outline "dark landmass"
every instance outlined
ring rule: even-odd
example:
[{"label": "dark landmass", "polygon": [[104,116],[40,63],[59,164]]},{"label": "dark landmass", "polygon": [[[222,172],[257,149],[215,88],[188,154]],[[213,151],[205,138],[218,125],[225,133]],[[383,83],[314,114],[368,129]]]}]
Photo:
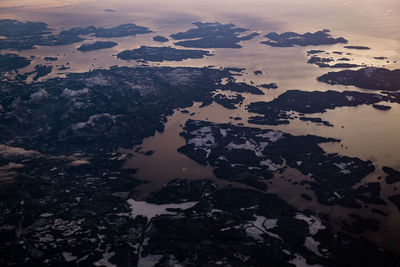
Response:
[{"label": "dark landmass", "polygon": [[367,204],[382,205],[386,205],[386,202],[380,197],[381,187],[379,182],[371,182],[369,183],[361,186],[356,189],[351,190],[346,193],[346,194],[348,198],[357,199]]},{"label": "dark landmass", "polygon": [[248,105],[247,109],[251,112],[265,115],[262,117],[252,117],[249,122],[257,124],[268,124],[273,125],[285,123],[288,123],[287,119],[290,118],[285,112],[294,111],[305,114],[320,113],[325,112],[329,109],[335,109],[336,107],[355,106],[366,104],[373,104],[390,99],[381,95],[347,91],[342,92],[332,91],[321,92],[317,91],[310,92],[297,90],[289,90],[279,96],[275,99],[269,102],[254,102]]},{"label": "dark landmass", "polygon": [[177,150],[201,164],[213,166],[215,175],[219,178],[242,183],[263,190],[268,188],[264,180],[271,179],[275,173],[287,167],[296,169],[305,175],[310,175],[313,181],[303,181],[303,183],[309,185],[317,197],[318,202],[327,205],[340,205],[348,207],[361,208],[360,204],[355,200],[380,203],[379,193],[381,189],[373,185],[352,189],[352,187],[368,174],[374,171],[374,167],[370,161],[363,161],[357,158],[352,158],[335,154],[328,154],[323,151],[318,144],[328,142],[335,142],[340,141],[330,138],[324,138],[310,135],[304,136],[295,136],[278,131],[258,129],[259,128],[240,127],[227,124],[219,124],[203,121],[188,120],[184,127],[184,132],[180,134],[186,139],[186,145]]},{"label": "dark landmass", "polygon": [[278,85],[275,83],[269,83],[267,84],[261,84],[260,87],[267,89],[278,89]]},{"label": "dark landmass", "polygon": [[334,61],[334,59],[332,58],[323,58],[316,56],[312,56],[307,62],[308,64],[312,64],[327,63]]},{"label": "dark landmass", "polygon": [[[321,92],[317,91],[310,92],[297,90],[289,90],[279,96],[275,99],[269,102],[256,102],[250,103],[247,107],[248,111],[255,113],[261,114],[264,116],[253,116],[249,118],[249,123],[265,125],[272,125],[289,124],[289,119],[296,119],[297,117],[289,114],[290,111],[294,111],[305,114],[320,113],[325,112],[329,109],[334,109],[338,107],[355,106],[366,104],[372,105],[384,101],[393,101],[392,98],[377,94],[372,94],[349,91],[340,92],[332,91]],[[331,126],[330,122],[326,122],[319,118],[308,119],[301,115],[300,120],[306,121],[310,121],[318,123],[322,123],[327,126]]]},{"label": "dark landmass", "polygon": [[106,9],[103,11],[108,12],[116,12],[116,10],[112,9]]},{"label": "dark landmass", "polygon": [[290,123],[289,119],[295,119],[286,113],[287,112],[281,111],[283,112],[277,111],[279,112],[273,112],[266,114],[262,116],[253,116],[249,117],[248,122],[253,124],[264,125],[283,125],[288,124]]},{"label": "dark landmass", "polygon": [[303,192],[300,196],[304,199],[308,201],[312,201],[312,197],[309,195],[304,193]]},{"label": "dark landmass", "polygon": [[390,201],[394,203],[397,207],[400,213],[400,195],[395,195],[393,196],[388,197]]},{"label": "dark landmass", "polygon": [[197,22],[193,24],[198,28],[194,28],[184,32],[173,34],[169,36],[175,40],[183,40],[174,44],[186,47],[205,48],[241,48],[241,45],[237,44],[241,41],[244,41],[252,39],[260,34],[255,32],[245,36],[238,36],[242,33],[248,31],[248,29],[236,27],[234,24],[208,23]]},{"label": "dark landmass", "polygon": [[380,60],[384,60],[388,58],[386,57],[374,57],[374,59]]},{"label": "dark landmass", "polygon": [[345,70],[337,72],[330,72],[319,77],[318,76],[318,81],[319,81],[334,85],[337,84],[346,85],[350,85],[366,89],[376,90],[395,91],[400,90],[400,69],[394,70],[393,71],[382,68],[369,67],[358,70]]},{"label": "dark landmass", "polygon": [[348,58],[339,58],[338,61],[352,61]]},{"label": "dark landmass", "polygon": [[12,182],[7,185],[3,183],[0,189],[0,203],[4,208],[0,209],[0,249],[2,253],[0,260],[0,266],[57,266],[68,265],[79,260],[79,265],[92,266],[96,262],[104,258],[103,254],[113,251],[114,257],[110,260],[119,266],[123,266],[128,262],[135,263],[138,258],[138,252],[132,249],[131,244],[140,243],[142,230],[146,225],[146,219],[140,218],[122,217],[118,214],[128,213],[132,210],[126,204],[127,198],[132,197],[136,186],[141,183],[133,177],[134,171],[122,168],[124,161],[119,153],[98,153],[86,156],[91,158],[89,163],[79,163],[84,159],[77,157],[60,157],[50,156],[31,151],[17,150],[10,148],[11,154],[3,150],[0,156],[0,164],[5,166],[9,162],[14,162],[22,167],[12,170],[17,173]]},{"label": "dark landmass", "polygon": [[327,121],[322,120],[321,118],[307,117],[301,116],[303,117],[299,117],[299,119],[303,121],[307,121],[315,123],[322,124],[326,126],[332,127],[335,125],[333,125]]},{"label": "dark landmass", "polygon": [[50,34],[52,30],[48,28],[46,23],[40,22],[23,22],[15,20],[7,19],[2,19],[0,22],[0,35],[9,38],[15,38],[31,36],[40,36],[46,34]]},{"label": "dark landmass", "polygon": [[52,66],[42,65],[36,65],[34,71],[28,74],[35,73],[37,74],[33,77],[33,80],[36,81],[40,78],[45,76],[52,72],[53,67]]},{"label": "dark landmass", "polygon": [[22,68],[27,66],[31,64],[30,60],[24,57],[21,57],[15,54],[0,54],[0,73],[3,72],[7,72],[15,70],[19,68]]},{"label": "dark landmass", "polygon": [[[76,35],[56,35],[48,34],[47,30],[44,33],[42,24],[46,25],[46,29],[48,25],[42,22],[28,22],[20,24],[18,23],[19,27],[16,28],[19,30],[13,31],[12,35],[5,38],[0,38],[0,50],[5,49],[12,49],[16,50],[31,49],[38,45],[45,46],[50,46],[65,45],[80,42],[84,40]],[[37,27],[37,30],[33,30],[34,34],[27,33],[31,27]],[[0,20],[0,24],[1,24],[3,20]]]},{"label": "dark landmass", "polygon": [[350,223],[346,221],[343,222],[343,230],[347,231],[348,232],[357,234],[361,234],[367,231],[371,231],[375,232],[379,230],[379,221],[376,220],[372,218],[362,218],[361,216],[354,214],[349,215],[355,220]]},{"label": "dark landmass", "polygon": [[244,98],[242,95],[238,94],[237,94],[233,96],[228,96],[221,94],[217,94],[213,96],[213,100],[217,103],[229,109],[236,109],[236,104],[239,104],[243,102]]},{"label": "dark landmass", "polygon": [[253,74],[259,76],[260,74],[261,76],[263,72],[261,70],[257,70],[253,72]]},{"label": "dark landmass", "polygon": [[44,57],[43,59],[46,61],[56,61],[59,59],[56,57]]},{"label": "dark landmass", "polygon": [[[264,266],[266,262],[279,266],[291,266],[292,261],[301,257],[309,264],[352,266],[393,266],[400,260],[393,252],[378,247],[361,238],[357,238],[342,232],[334,233],[328,218],[307,212],[303,213],[290,206],[275,195],[262,193],[254,190],[234,188],[222,188],[209,181],[174,180],[147,198],[147,202],[132,202],[135,191],[140,182],[132,177],[134,171],[122,168],[124,156],[118,153],[106,153],[92,154],[90,162],[83,164],[72,164],[77,159],[24,154],[4,157],[1,153],[0,163],[12,161],[23,166],[13,184],[0,188],[0,202],[5,208],[0,210],[1,215],[0,248],[5,253],[0,262],[4,266],[41,265],[45,263],[54,266],[79,264],[83,266],[100,265],[104,260],[119,267],[129,265],[136,266],[151,259],[154,264],[169,266],[173,264],[198,266],[223,264],[235,266]],[[159,204],[178,204],[178,209],[166,208],[166,213],[147,217],[135,207],[135,203],[148,205],[148,211],[153,208],[160,209]]]},{"label": "dark landmass", "polygon": [[322,50],[309,50],[308,49],[307,54],[311,55],[312,54],[316,54],[323,53],[326,51]]},{"label": "dark landmass", "polygon": [[0,112],[1,129],[0,136],[1,143],[37,150],[48,153],[74,153],[92,151],[109,151],[121,147],[130,148],[139,143],[146,137],[153,135],[156,130],[163,131],[165,117],[173,113],[173,109],[189,107],[196,101],[202,102],[215,88],[225,89],[221,84],[223,78],[233,80],[233,76],[230,69],[151,67],[130,68],[126,67],[115,67],[107,70],[94,70],[90,72],[68,74],[66,78],[56,78],[32,84],[21,84],[9,82],[3,82],[0,94],[0,104],[3,108]]},{"label": "dark landmass", "polygon": [[399,182],[400,182],[400,172],[396,170],[389,167],[383,167],[382,170],[387,174],[388,174],[385,178],[387,184],[393,184]]},{"label": "dark landmass", "polygon": [[382,216],[383,216],[387,217],[388,215],[389,214],[381,210],[374,208],[372,209],[371,210],[371,211]]},{"label": "dark landmass", "polygon": [[24,81],[28,78],[28,75],[24,74],[17,74],[16,77],[17,80]]},{"label": "dark landmass", "polygon": [[[318,264],[322,266],[356,266],[373,264],[395,264],[398,259],[392,252],[381,250],[362,238],[356,238],[344,233],[340,232],[334,237],[333,231],[326,219],[310,214],[300,213],[277,197],[271,194],[264,194],[253,190],[233,188],[223,188],[219,190],[213,190],[205,180],[207,192],[194,207],[179,212],[178,216],[172,215],[160,216],[153,220],[149,226],[150,231],[146,232],[144,238],[147,242],[143,247],[142,256],[163,255],[158,258],[158,266],[169,266],[173,264],[196,266],[213,265],[238,266],[265,266],[266,261],[270,266],[293,266],[295,259],[302,257],[304,261],[311,265]],[[191,191],[197,192],[198,182],[192,187],[188,181],[183,187],[182,198],[186,198]],[[170,189],[164,189],[179,194],[179,188],[173,182]],[[316,230],[312,226],[314,222],[322,224]],[[164,197],[169,198],[164,193],[159,200],[164,204]],[[317,245],[310,247],[310,243]],[[368,251],[367,255],[363,256]]]},{"label": "dark landmass", "polygon": [[139,60],[160,62],[165,61],[180,61],[191,58],[195,59],[202,58],[206,56],[214,56],[209,51],[203,50],[197,50],[179,49],[168,47],[158,47],[142,46],[136,49],[123,51],[118,54],[117,57],[124,60]]},{"label": "dark landmass", "polygon": [[64,65],[62,65],[57,69],[61,71],[70,69],[71,68]]},{"label": "dark landmass", "polygon": [[331,37],[328,30],[324,30],[322,31],[318,31],[314,33],[309,33],[301,34],[293,32],[287,32],[280,34],[273,32],[266,34],[268,35],[263,36],[269,39],[260,43],[275,47],[290,47],[299,46],[322,45],[328,45],[340,43],[347,43],[348,41],[342,37],[336,38]]},{"label": "dark landmass", "polygon": [[22,22],[14,20],[4,20],[0,20],[0,35],[5,36],[5,38],[0,39],[0,50],[5,49],[12,49],[19,50],[36,48],[34,46],[52,46],[65,45],[83,41],[84,39],[78,35],[87,35],[92,34],[97,37],[102,37],[107,38],[129,36],[134,36],[138,34],[143,34],[152,32],[147,28],[142,26],[138,26],[134,24],[125,24],[110,28],[98,28],[94,26],[90,26],[85,28],[73,28],[69,30],[63,31],[59,34],[52,34],[46,23],[40,22]]},{"label": "dark landmass", "polygon": [[236,91],[234,92],[245,93],[249,93],[258,95],[262,95],[264,94],[261,90],[256,87],[243,82],[237,82],[229,81],[227,84],[219,87],[225,90]]},{"label": "dark landmass", "polygon": [[118,45],[118,43],[110,41],[95,41],[97,42],[84,44],[77,48],[78,51],[82,51],[83,52],[97,50],[109,48],[111,48]]},{"label": "dark landmass", "polygon": [[154,152],[153,150],[149,150],[149,151],[144,152],[144,155],[149,156],[150,156],[155,153]]},{"label": "dark landmass", "polygon": [[158,204],[178,203],[182,203],[202,200],[205,194],[209,194],[217,189],[217,185],[209,180],[199,180],[195,181],[178,179],[172,181],[167,184],[160,190],[156,192],[151,193],[149,197],[146,198],[146,202]]},{"label": "dark landmass", "polygon": [[380,110],[387,111],[385,110],[390,110],[391,108],[391,106],[383,105],[375,104],[374,103],[373,108]]},{"label": "dark landmass", "polygon": [[[327,64],[328,63],[334,61],[334,59],[332,58],[322,58],[317,56],[313,56],[306,62],[309,64],[314,64],[322,68],[352,68],[361,67],[361,66],[357,64],[343,63]],[[344,59],[340,59],[338,60],[342,60]]]},{"label": "dark landmass", "polygon": [[97,37],[108,38],[120,37],[131,36],[135,36],[139,34],[145,34],[153,32],[146,27],[135,25],[137,24],[129,23],[128,24],[124,24],[111,28],[98,28],[94,26],[89,26],[85,28],[80,27],[71,29],[66,31],[62,31],[60,34],[61,36],[82,35],[87,35],[92,34]]},{"label": "dark landmass", "polygon": [[326,64],[316,64],[320,67],[339,68],[355,68],[362,67],[362,66],[357,64],[343,63],[337,63],[332,65]]},{"label": "dark landmass", "polygon": [[389,101],[395,103],[399,103],[400,105],[400,92],[389,92],[385,91],[381,93],[385,95],[389,98]]},{"label": "dark landmass", "polygon": [[332,53],[336,54],[341,55],[344,53],[340,51],[333,51]]},{"label": "dark landmass", "polygon": [[157,42],[168,42],[169,40],[169,39],[163,36],[158,35],[158,36],[153,37],[153,40]]},{"label": "dark landmass", "polygon": [[345,46],[343,47],[347,49],[362,50],[370,50],[371,48],[364,46]]}]

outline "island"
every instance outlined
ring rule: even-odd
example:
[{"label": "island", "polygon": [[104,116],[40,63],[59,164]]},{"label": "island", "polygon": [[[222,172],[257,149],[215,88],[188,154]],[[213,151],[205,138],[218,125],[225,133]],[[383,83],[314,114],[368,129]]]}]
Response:
[{"label": "island", "polygon": [[375,90],[394,91],[400,90],[400,69],[392,70],[381,68],[371,67],[367,67],[359,70],[345,70],[337,72],[329,72],[317,78],[319,81],[327,83],[333,85],[337,84],[344,85],[350,85],[365,89]]},{"label": "island", "polygon": [[343,47],[347,49],[360,50],[368,50],[372,49],[370,47],[362,46],[345,46]]},{"label": "island", "polygon": [[[336,38],[331,37],[328,30],[319,31],[312,33],[308,32],[303,34],[292,32],[287,32],[279,34],[275,32],[271,32],[264,36],[269,39],[267,41],[263,41],[260,43],[274,47],[284,47],[305,46],[328,45],[343,43],[347,43],[348,41],[342,37]],[[321,53],[319,51],[315,50],[310,52]]]},{"label": "island", "polygon": [[164,42],[168,42],[169,40],[169,39],[163,36],[158,35],[158,36],[153,37],[153,39],[154,41],[163,43]]},{"label": "island", "polygon": [[84,44],[77,48],[78,52],[79,51],[85,52],[90,51],[103,49],[110,48],[114,47],[118,45],[118,43],[110,41],[95,41],[97,42]]},{"label": "island", "polygon": [[97,37],[108,38],[122,37],[129,36],[135,36],[139,34],[145,34],[153,32],[146,27],[140,26],[132,23],[124,24],[115,27],[109,28],[104,28],[100,27],[90,26],[84,28],[80,27],[69,29],[71,30],[61,31],[60,34],[62,36],[87,35],[92,34]]},{"label": "island", "polygon": [[[330,90],[325,92],[315,91],[310,92],[297,90],[288,90],[270,102],[252,102],[247,107],[248,111],[264,115],[262,116],[254,116],[249,118],[249,122],[255,124],[277,125],[282,124],[288,124],[290,119],[296,119],[288,113],[291,111],[295,111],[304,114],[320,113],[325,112],[329,109],[335,109],[336,107],[355,106],[366,104],[372,105],[384,101],[391,101],[390,97],[385,96],[378,94],[373,94],[350,91],[339,92]],[[301,120],[319,123],[328,124],[316,118],[310,119],[300,118]]]},{"label": "island", "polygon": [[251,40],[252,39],[259,35],[259,33],[255,32],[242,36],[238,35],[248,31],[248,29],[237,27],[233,24],[222,24],[218,22],[212,23],[194,22],[196,23],[192,23],[197,27],[184,32],[180,32],[175,34],[170,35],[171,38],[179,41],[173,44],[185,47],[204,48],[239,48],[243,47],[238,43],[241,41]]},{"label": "island", "polygon": [[[297,169],[305,175],[310,175],[312,181],[304,180],[303,183],[309,185],[317,197],[318,202],[327,205],[339,205],[356,208],[362,207],[355,199],[367,202],[382,203],[379,194],[380,188],[372,186],[353,188],[361,179],[375,170],[371,162],[336,154],[328,154],[323,151],[318,144],[329,142],[339,142],[339,140],[308,135],[304,136],[297,136],[274,130],[235,126],[228,124],[220,124],[204,121],[188,120],[181,135],[185,138],[186,144],[177,150],[203,165],[209,165],[214,168],[214,173],[218,178],[241,183],[263,190],[268,189],[266,181],[273,178],[273,173],[278,173],[288,167]],[[367,191],[370,196],[365,196]]]},{"label": "island", "polygon": [[197,59],[202,58],[206,56],[214,56],[209,51],[205,50],[199,50],[179,49],[168,47],[160,47],[142,46],[136,49],[130,50],[125,50],[117,54],[117,58],[124,60],[134,60],[153,61],[157,62],[170,61],[181,61],[187,59]]},{"label": "island", "polygon": [[78,27],[63,31],[58,34],[53,34],[52,30],[48,28],[46,23],[42,22],[22,22],[15,20],[4,19],[0,21],[0,36],[5,37],[0,39],[0,50],[5,49],[12,49],[17,50],[32,49],[36,46],[52,46],[65,45],[80,42],[84,40],[80,35],[89,35],[91,34],[97,37],[110,38],[116,37],[133,36],[140,34],[145,34],[153,32],[145,27],[132,24],[124,24],[110,28],[98,28],[94,26],[90,26],[83,28]]}]

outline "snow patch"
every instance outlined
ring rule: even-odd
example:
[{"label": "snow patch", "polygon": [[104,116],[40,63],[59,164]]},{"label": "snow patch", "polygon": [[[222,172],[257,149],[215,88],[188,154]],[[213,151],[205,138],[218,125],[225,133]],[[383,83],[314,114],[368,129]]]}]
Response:
[{"label": "snow patch", "polygon": [[318,217],[312,216],[307,216],[303,214],[299,213],[294,217],[297,219],[305,221],[309,226],[309,232],[311,235],[315,235],[316,234],[321,230],[325,229],[326,228],[322,223]]},{"label": "snow patch", "polygon": [[342,170],[340,172],[343,174],[350,174],[351,172],[350,170],[346,169],[346,167],[351,165],[353,163],[347,163],[344,162],[340,163],[334,163],[334,165],[335,165],[340,169]]},{"label": "snow patch", "polygon": [[62,252],[62,254],[66,262],[69,262],[74,261],[78,259],[78,257],[73,255],[72,253],[68,252]]},{"label": "snow patch", "polygon": [[269,132],[261,134],[256,135],[256,137],[260,137],[269,139],[269,141],[274,142],[276,142],[277,141],[283,137],[283,133],[280,131],[269,131]]},{"label": "snow patch", "polygon": [[154,217],[165,214],[175,214],[175,212],[169,211],[166,210],[168,209],[187,209],[192,207],[198,203],[199,202],[189,202],[177,204],[160,204],[162,205],[153,204],[143,201],[136,201],[132,199],[128,199],[128,204],[130,205],[131,211],[131,217],[134,218],[140,215],[145,217],[149,220]]},{"label": "snow patch", "polygon": [[76,97],[84,95],[89,93],[91,91],[87,88],[86,88],[78,90],[73,90],[66,88],[65,88],[62,93],[62,96],[65,97]]}]

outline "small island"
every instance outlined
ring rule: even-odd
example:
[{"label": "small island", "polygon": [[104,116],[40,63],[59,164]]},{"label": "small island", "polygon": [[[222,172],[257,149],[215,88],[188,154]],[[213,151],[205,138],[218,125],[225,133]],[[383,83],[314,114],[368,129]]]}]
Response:
[{"label": "small island", "polygon": [[103,49],[110,48],[114,47],[118,45],[116,42],[108,41],[97,41],[93,43],[84,44],[77,48],[78,51],[82,51],[83,52],[97,50]]},{"label": "small island", "polygon": [[163,43],[164,42],[168,42],[169,40],[169,39],[163,36],[158,35],[158,36],[153,37],[153,39],[154,41]]},{"label": "small island", "polygon": [[360,50],[368,50],[372,49],[370,47],[362,46],[345,46],[343,47],[347,49]]},{"label": "small island", "polygon": [[376,104],[374,104],[373,107],[374,108],[379,110],[386,111],[391,109],[391,106]]}]

